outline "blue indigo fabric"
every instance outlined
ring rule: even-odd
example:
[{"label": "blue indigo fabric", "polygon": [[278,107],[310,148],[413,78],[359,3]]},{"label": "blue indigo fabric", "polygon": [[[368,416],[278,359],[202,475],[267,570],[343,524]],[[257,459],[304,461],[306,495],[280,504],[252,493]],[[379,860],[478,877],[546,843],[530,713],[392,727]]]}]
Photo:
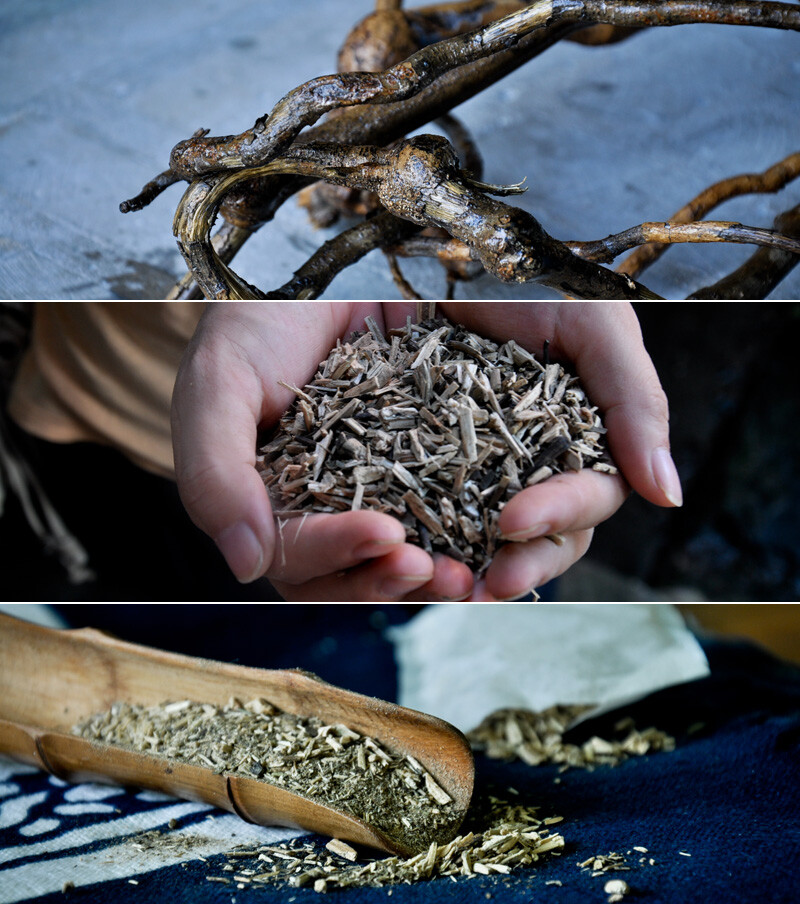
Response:
[{"label": "blue indigo fabric", "polygon": [[[800,902],[800,669],[747,643],[703,642],[712,671],[706,679],[663,690],[637,703],[575,727],[568,738],[579,743],[594,734],[610,739],[620,718],[631,716],[640,730],[652,725],[676,736],[676,750],[631,758],[618,765],[561,771],[554,764],[535,767],[476,756],[476,794],[491,793],[540,808],[540,816],[563,816],[556,828],[566,839],[563,854],[506,875],[436,880],[392,887],[392,904],[450,902],[461,904],[581,904],[607,901],[604,885],[610,878],[623,878],[631,888],[627,902],[670,903]],[[208,875],[223,875],[224,852],[237,843],[272,842],[291,833],[251,826],[204,805],[111,787],[73,786],[7,760],[0,762],[0,903],[35,900],[40,904],[151,902],[242,904],[300,904],[320,901],[314,890],[274,886],[242,889],[209,881]],[[391,646],[382,635],[386,625],[414,614],[409,608],[325,607],[303,614],[300,607],[265,607],[262,650],[268,646],[280,661],[260,662],[256,644],[238,657],[250,665],[301,665],[329,681],[389,699],[397,690]],[[185,855],[177,847],[170,862],[155,866],[137,839],[156,829],[168,840],[182,832],[204,837],[208,844]],[[327,897],[351,904],[387,901],[387,889],[330,889]],[[595,855],[621,854],[629,870],[595,876],[578,865]],[[287,631],[290,620],[304,617],[305,630]],[[199,640],[185,652],[212,654]],[[175,649],[165,634],[160,646]]]}]

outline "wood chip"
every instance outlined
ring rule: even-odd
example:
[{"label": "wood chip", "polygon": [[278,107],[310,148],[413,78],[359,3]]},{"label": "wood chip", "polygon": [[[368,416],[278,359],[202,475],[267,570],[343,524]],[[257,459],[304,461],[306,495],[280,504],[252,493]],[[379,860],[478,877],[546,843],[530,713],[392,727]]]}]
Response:
[{"label": "wood chip", "polygon": [[[240,847],[227,854],[229,862],[221,869],[235,872],[235,878],[252,887],[267,885],[287,885],[293,888],[308,888],[320,893],[347,887],[387,887],[387,896],[395,884],[411,884],[439,878],[449,878],[453,881],[470,880],[478,876],[507,875],[519,868],[533,868],[549,857],[559,856],[564,850],[564,838],[557,834],[549,834],[536,808],[485,796],[474,801],[471,816],[473,828],[445,843],[431,843],[424,851],[411,857],[387,856],[376,860],[373,853],[365,861],[349,857],[342,859],[338,839],[330,840],[323,850],[316,842],[296,839],[279,845]],[[274,867],[267,871],[259,868],[258,864],[274,857]],[[209,875],[209,881],[229,882],[228,878]],[[253,868],[249,869],[246,858],[252,858]]]},{"label": "wood chip", "polygon": [[[532,767],[545,763],[560,764],[560,769],[577,768],[593,768],[599,765],[615,765],[630,757],[675,749],[675,738],[652,727],[639,731],[631,720],[617,726],[620,736],[612,739],[593,737],[580,745],[564,742],[563,735],[578,716],[588,711],[592,707],[556,705],[540,712],[513,708],[498,710],[486,717],[468,736],[473,747],[491,758],[508,759],[518,758]],[[635,848],[645,853],[646,849]]]},{"label": "wood chip", "polygon": [[351,862],[355,862],[357,858],[357,850],[342,840],[333,838],[327,843],[326,848],[333,853]]},{"label": "wood chip", "polygon": [[444,805],[452,802],[452,799],[449,794],[440,787],[429,773],[425,773],[425,783],[426,789],[436,803]]}]

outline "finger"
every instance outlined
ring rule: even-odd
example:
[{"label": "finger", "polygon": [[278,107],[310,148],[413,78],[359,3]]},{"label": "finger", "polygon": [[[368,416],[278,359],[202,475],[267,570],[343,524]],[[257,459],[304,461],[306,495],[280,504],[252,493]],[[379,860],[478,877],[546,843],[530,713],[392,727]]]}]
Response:
[{"label": "finger", "polygon": [[238,580],[248,583],[263,574],[270,562],[275,535],[272,513],[266,489],[255,468],[256,430],[261,408],[261,390],[253,374],[245,369],[226,366],[230,350],[216,343],[190,348],[181,366],[173,395],[172,426],[176,480],[181,499],[192,521],[214,540]]},{"label": "finger", "polygon": [[354,567],[368,559],[385,556],[405,543],[405,530],[401,523],[389,515],[371,511],[349,511],[336,514],[310,514],[290,519],[278,519],[278,533],[275,558],[267,575],[271,579],[297,584]]},{"label": "finger", "polygon": [[475,583],[472,593],[467,601],[468,602],[498,602],[499,600],[487,590],[486,584],[485,580],[481,580]]},{"label": "finger", "polygon": [[498,527],[502,538],[516,542],[556,533],[590,529],[613,515],[625,501],[629,491],[625,481],[619,476],[584,469],[555,475],[543,482],[522,490],[512,497],[505,506],[498,520]]},{"label": "finger", "polygon": [[409,544],[402,545],[383,556],[370,560],[347,571],[316,578],[298,585],[279,581],[272,582],[286,601],[327,602],[396,602],[405,599],[408,594],[419,589],[433,578],[434,572],[433,559],[423,550]]},{"label": "finger", "polygon": [[523,543],[506,543],[496,554],[486,574],[485,582],[487,592],[497,600],[508,601],[517,600],[561,574],[585,554],[591,542],[593,530],[575,531],[560,538],[558,543],[544,537]]},{"label": "finger", "polygon": [[596,302],[562,306],[556,325],[558,344],[573,361],[591,400],[602,412],[612,456],[635,491],[653,503],[664,506],[679,506],[683,503],[680,479],[670,454],[668,404],[653,363],[646,350],[636,314],[630,304],[619,302]]},{"label": "finger", "polygon": [[433,558],[435,571],[432,580],[419,589],[410,593],[403,600],[407,602],[452,602],[465,600],[472,594],[474,586],[474,577],[468,566],[442,554],[436,554]]}]

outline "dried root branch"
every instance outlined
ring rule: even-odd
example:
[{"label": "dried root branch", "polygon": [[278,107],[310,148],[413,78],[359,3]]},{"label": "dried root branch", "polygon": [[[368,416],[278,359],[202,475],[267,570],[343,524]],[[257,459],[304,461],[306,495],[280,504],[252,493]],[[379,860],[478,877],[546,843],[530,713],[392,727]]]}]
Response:
[{"label": "dried root branch", "polygon": [[[286,155],[254,170],[258,175],[273,172],[297,173],[375,192],[385,209],[396,216],[422,226],[440,226],[469,246],[487,271],[505,282],[538,282],[577,297],[655,298],[646,288],[621,275],[574,255],[564,244],[550,237],[531,214],[490,197],[484,189],[519,190],[476,183],[460,171],[455,153],[445,138],[427,135],[405,141],[390,149],[319,146],[291,149]],[[208,235],[222,196],[238,181],[251,175],[247,169],[195,183],[187,192],[176,214],[175,231],[185,257],[209,297],[262,298],[217,259]]]},{"label": "dried root branch", "polygon": [[180,175],[169,169],[159,174],[146,184],[138,195],[133,198],[120,203],[120,212],[125,213],[140,210],[149,204],[166,189],[177,182],[183,181]]},{"label": "dried root branch", "polygon": [[[471,179],[460,170],[454,150],[446,139],[421,135],[388,149],[315,146],[293,149],[263,167],[235,172],[196,183],[188,190],[176,215],[175,231],[185,258],[210,297],[259,298],[266,297],[237,277],[220,259],[210,239],[210,229],[224,194],[242,178],[270,172],[310,175],[332,183],[373,192],[388,213],[421,226],[439,226],[469,249],[469,257],[479,261],[486,271],[505,282],[538,282],[575,297],[654,298],[653,293],[630,279],[595,264],[613,260],[626,250],[646,242],[724,242],[757,244],[800,255],[800,240],[773,231],[729,222],[645,223],[597,241],[562,243],[547,234],[531,214],[490,197],[488,192],[506,194],[518,192],[518,186],[494,186]],[[348,233],[347,249],[332,260],[329,246],[309,264],[315,274],[324,261],[340,264],[332,274],[378,245],[379,230],[367,228],[364,234]],[[314,297],[328,283],[318,278],[301,284],[301,297]],[[406,297],[416,297],[401,278],[395,277]],[[465,260],[464,252],[459,250],[457,260]],[[348,243],[350,238],[358,236],[356,245]],[[422,239],[414,247],[423,249]]]},{"label": "dried root branch", "polygon": [[172,172],[187,179],[225,169],[260,166],[287,149],[304,127],[315,124],[328,111],[356,105],[398,103],[412,97],[451,70],[491,56],[510,47],[530,33],[558,24],[602,24],[628,26],[668,26],[704,22],[800,30],[800,11],[792,4],[776,2],[692,2],[688,0],[640,0],[634,3],[605,0],[537,0],[527,6],[472,32],[446,39],[416,52],[400,63],[382,72],[349,72],[320,77],[309,81],[285,95],[269,114],[258,119],[251,130],[234,137],[195,137],[179,143],[171,153]]},{"label": "dried root branch", "polygon": [[[238,252],[252,235],[253,231],[244,227],[237,226],[225,220],[220,229],[212,238],[214,253],[217,259],[226,264],[230,263]],[[185,276],[176,284],[167,296],[167,300],[196,298],[198,289],[194,274],[189,270]]]},{"label": "dried root branch", "polygon": [[[739,268],[714,284],[694,292],[690,297],[696,299],[764,299],[800,261],[796,253],[771,247],[759,249]],[[800,240],[800,204],[777,217],[774,223],[774,229],[786,236]]]},{"label": "dried root branch", "polygon": [[[312,223],[318,227],[328,227],[337,222],[341,216],[371,216],[381,207],[376,193],[321,181],[313,184],[301,192],[298,202],[307,209]],[[464,172],[477,184],[483,172],[483,162],[478,146],[463,123],[452,114],[446,114],[436,120],[435,124],[443,131],[453,146]]]},{"label": "dried root branch", "polygon": [[[567,241],[563,243],[575,254],[585,260],[607,263],[631,248],[644,243],[653,243],[660,248],[667,244],[692,242],[699,243],[718,242],[756,244],[779,251],[792,261],[800,252],[800,243],[792,227],[794,210],[776,219],[774,229],[764,229],[731,222],[706,221],[678,224],[673,222],[643,223],[603,239],[591,241]],[[448,263],[463,262],[474,260],[475,251],[458,239],[427,235],[418,235],[405,240],[391,250],[394,255],[406,257],[432,257]]]},{"label": "dried root branch", "polygon": [[421,300],[423,296],[418,293],[408,281],[403,274],[400,268],[395,255],[388,250],[384,250],[389,266],[393,281],[403,299],[410,300]]},{"label": "dried root branch", "polygon": [[319,297],[337,274],[372,250],[387,247],[418,230],[416,224],[397,218],[384,211],[340,233],[324,243],[318,251],[294,274],[293,278],[277,290],[266,295],[269,299],[306,299]]},{"label": "dried root branch", "polygon": [[702,221],[683,224],[671,222],[644,223],[600,240],[591,242],[567,242],[568,248],[586,260],[608,262],[629,249],[647,242],[658,242],[662,248],[671,243],[704,242],[722,242],[755,244],[775,248],[789,253],[800,254],[800,241],[772,230],[746,226],[739,223],[728,222]]},{"label": "dried root branch", "polygon": [[[623,39],[642,29],[704,22],[800,31],[800,10],[794,3],[733,0],[462,0],[404,11],[399,0],[377,0],[375,11],[352,31],[340,54],[338,73],[313,79],[288,93],[250,129],[236,136],[209,137],[203,129],[173,148],[170,168],[146,185],[140,194],[122,205],[123,211],[140,209],[176,180],[191,182],[175,217],[175,231],[191,273],[172,293],[172,298],[191,297],[199,289],[210,298],[316,297],[344,267],[375,247],[387,252],[396,282],[404,297],[417,297],[397,267],[396,256],[432,253],[447,266],[450,289],[454,279],[474,277],[478,265],[503,281],[536,281],[573,297],[656,298],[632,280],[654,248],[678,241],[745,241],[763,244],[782,254],[796,254],[797,240],[776,232],[733,224],[695,222],[705,207],[744,191],[773,191],[797,175],[796,154],[759,176],[744,176],[708,190],[667,223],[647,223],[595,243],[561,243],[547,234],[532,215],[489,196],[514,192],[479,181],[482,161],[474,142],[449,111],[563,38],[599,45]],[[283,287],[266,295],[242,279],[229,266],[239,248],[290,196],[319,179],[326,187],[303,195],[315,220],[332,224],[341,212],[372,217],[322,248]],[[457,150],[430,135],[401,142],[409,132],[437,119]],[[600,265],[643,241],[648,244],[614,271]],[[225,222],[215,240],[209,234],[218,213]],[[402,231],[393,220],[407,221],[412,227]]]},{"label": "dried root branch", "polygon": [[[704,190],[670,217],[669,222],[674,225],[691,223],[701,218],[722,203],[736,197],[753,193],[774,193],[785,187],[789,183],[800,176],[800,152],[796,152],[773,165],[763,172],[742,174],[719,181]],[[636,278],[666,251],[666,245],[649,243],[638,248],[617,267],[617,271]]]}]

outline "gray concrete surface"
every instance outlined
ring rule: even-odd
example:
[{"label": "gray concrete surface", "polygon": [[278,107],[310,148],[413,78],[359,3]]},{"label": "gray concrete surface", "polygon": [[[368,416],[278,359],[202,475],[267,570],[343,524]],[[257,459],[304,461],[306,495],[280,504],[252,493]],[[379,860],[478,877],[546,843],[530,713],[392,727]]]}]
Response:
[{"label": "gray concrete surface", "polygon": [[[181,188],[174,186],[143,212],[122,216],[117,206],[167,165],[170,147],[202,125],[218,135],[243,131],[290,89],[308,79],[333,70],[336,52],[350,25],[373,8],[370,0],[296,0],[289,4],[251,0],[135,0],[24,0],[0,0],[0,206],[0,298],[79,299],[160,298],[184,269],[170,229]],[[516,182],[526,177],[530,190],[516,202],[534,213],[551,233],[563,239],[595,239],[645,220],[662,220],[707,185],[725,176],[762,169],[800,148],[800,34],[706,25],[653,30],[621,44],[599,49],[563,43],[459,109],[480,143],[489,182]],[[332,231],[314,231],[292,201],[246,247],[236,260],[236,270],[264,289],[279,286]],[[693,245],[672,248],[643,280],[657,293],[676,299],[730,271],[752,252],[749,246]],[[398,298],[381,255],[375,252],[335,279],[326,298]],[[800,201],[800,184],[776,195],[737,199],[716,210],[714,217],[768,227],[776,214]],[[506,286],[487,276],[459,289],[460,297],[495,299],[552,298],[538,287]],[[428,261],[405,262],[405,273],[424,295],[439,297],[445,285],[440,269]],[[773,293],[776,298],[800,298],[800,267]]]}]

